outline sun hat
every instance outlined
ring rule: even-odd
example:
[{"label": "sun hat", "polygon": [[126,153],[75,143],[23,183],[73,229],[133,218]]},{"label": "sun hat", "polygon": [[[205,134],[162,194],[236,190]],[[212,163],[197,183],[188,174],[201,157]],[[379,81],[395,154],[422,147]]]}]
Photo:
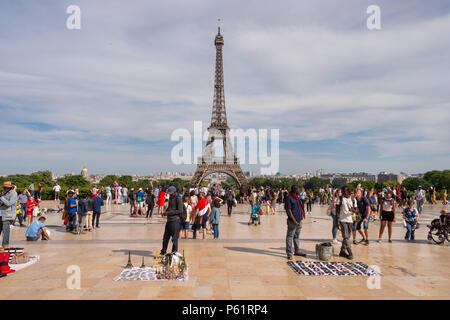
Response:
[{"label": "sun hat", "polygon": [[143,189],[141,188],[139,188],[138,191],[143,191]]},{"label": "sun hat", "polygon": [[11,181],[6,181],[3,183],[3,187],[10,188],[12,188],[13,187]]},{"label": "sun hat", "polygon": [[448,214],[448,211],[446,209],[442,209],[440,212],[441,214],[446,215]]},{"label": "sun hat", "polygon": [[169,195],[176,191],[176,187],[174,186],[170,186],[167,191]]}]

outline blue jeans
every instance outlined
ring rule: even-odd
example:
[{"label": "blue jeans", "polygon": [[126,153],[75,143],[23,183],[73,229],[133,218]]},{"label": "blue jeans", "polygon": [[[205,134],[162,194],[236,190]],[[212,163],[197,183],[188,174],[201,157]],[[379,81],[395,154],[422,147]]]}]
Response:
[{"label": "blue jeans", "polygon": [[13,221],[9,220],[2,220],[0,216],[1,226],[0,234],[1,232],[3,235],[2,241],[2,245],[3,247],[7,245],[9,245],[10,231],[10,225],[11,225]]},{"label": "blue jeans", "polygon": [[216,224],[211,225],[213,226],[214,235],[214,239],[220,238],[219,237],[219,226],[220,225]]},{"label": "blue jeans", "polygon": [[77,213],[69,213],[69,219],[68,224],[70,231],[76,231],[76,227]]},{"label": "blue jeans", "polygon": [[335,239],[337,238],[338,228],[338,223],[337,219],[336,214],[332,212],[331,215],[333,224],[332,227],[332,233],[333,239]]},{"label": "blue jeans", "polygon": [[405,236],[405,240],[414,240],[415,238],[415,229],[416,221],[410,222],[411,221],[406,221],[406,225],[407,231]]}]

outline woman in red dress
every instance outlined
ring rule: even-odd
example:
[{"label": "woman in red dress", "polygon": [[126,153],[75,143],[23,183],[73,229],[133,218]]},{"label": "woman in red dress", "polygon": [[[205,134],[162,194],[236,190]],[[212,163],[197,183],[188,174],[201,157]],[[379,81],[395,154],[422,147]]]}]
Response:
[{"label": "woman in red dress", "polygon": [[158,199],[157,203],[158,207],[158,214],[162,214],[160,215],[163,216],[164,206],[165,202],[165,198],[166,192],[162,190],[160,190],[158,194]]}]

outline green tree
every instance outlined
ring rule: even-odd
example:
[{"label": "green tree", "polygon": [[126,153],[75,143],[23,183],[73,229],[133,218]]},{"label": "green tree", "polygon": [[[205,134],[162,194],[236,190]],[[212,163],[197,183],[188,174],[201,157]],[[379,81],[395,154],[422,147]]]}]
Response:
[{"label": "green tree", "polygon": [[80,175],[69,175],[67,176],[56,179],[61,186],[70,187],[88,187],[90,186],[90,182]]},{"label": "green tree", "polygon": [[[129,175],[125,175],[120,177],[115,181],[118,181],[119,185],[124,186],[131,186],[133,181],[131,176]],[[114,179],[113,182],[114,184]]]},{"label": "green tree", "polygon": [[107,186],[108,185],[112,187],[114,184],[114,182],[119,180],[119,177],[115,175],[107,175],[100,181],[99,185],[103,186]]},{"label": "green tree", "polygon": [[411,177],[406,179],[402,182],[401,186],[406,188],[408,191],[412,191],[416,190],[419,186],[421,186],[426,189],[430,187],[430,183],[424,179],[421,178]]},{"label": "green tree", "polygon": [[317,191],[321,188],[319,187],[323,187],[328,184],[331,185],[330,181],[328,180],[321,179],[317,177],[313,177],[307,180],[306,180],[303,186],[306,190],[313,190],[313,192],[319,192]]}]

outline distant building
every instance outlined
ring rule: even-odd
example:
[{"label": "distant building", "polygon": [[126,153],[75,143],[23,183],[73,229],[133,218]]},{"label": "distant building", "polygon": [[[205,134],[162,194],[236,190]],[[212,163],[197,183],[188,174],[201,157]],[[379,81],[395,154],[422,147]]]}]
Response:
[{"label": "distant building", "polygon": [[397,174],[384,172],[380,172],[378,175],[377,180],[379,182],[384,183],[382,182],[394,181],[401,184],[406,177],[404,174]]},{"label": "distant building", "polygon": [[82,177],[88,180],[89,178],[88,170],[86,165],[85,164],[81,172],[81,176],[84,176]]}]

